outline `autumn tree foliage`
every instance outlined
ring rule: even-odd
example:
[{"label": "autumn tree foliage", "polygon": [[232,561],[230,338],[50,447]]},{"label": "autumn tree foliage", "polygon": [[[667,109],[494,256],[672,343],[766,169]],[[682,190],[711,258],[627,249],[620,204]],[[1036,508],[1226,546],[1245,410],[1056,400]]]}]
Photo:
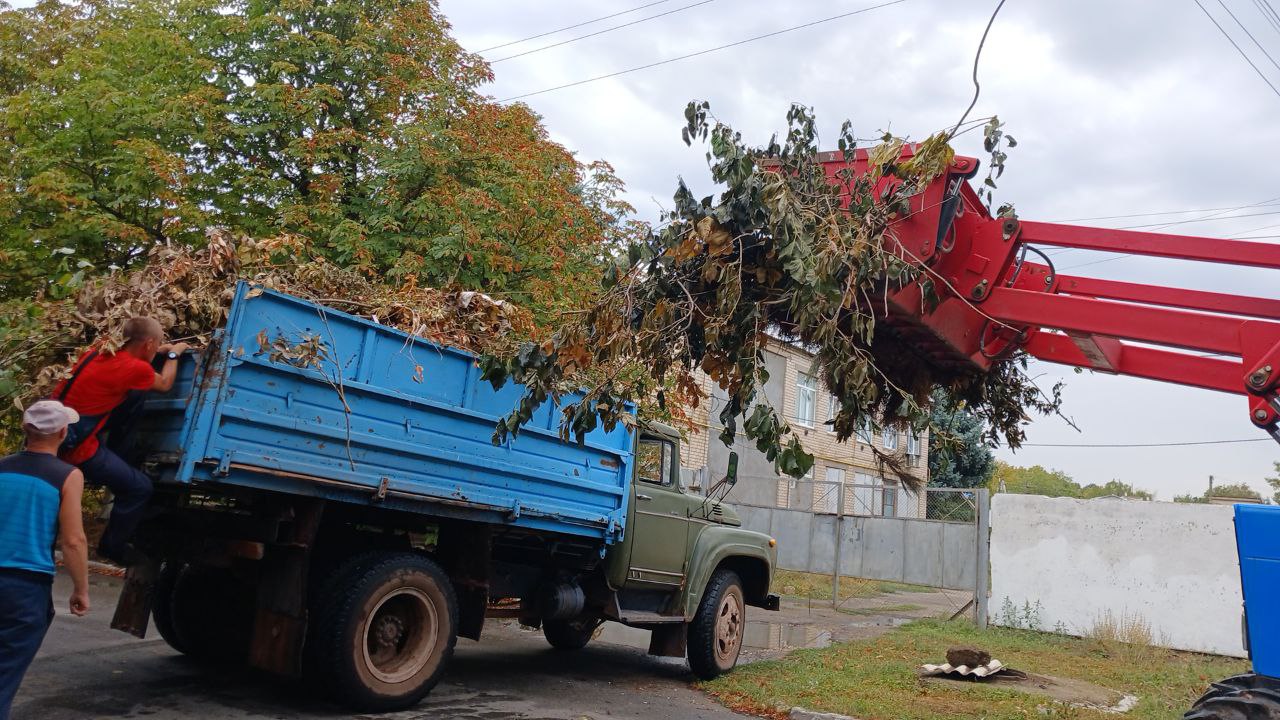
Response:
[{"label": "autumn tree foliage", "polygon": [[548,137],[538,118],[524,105],[500,105],[479,90],[492,76],[486,63],[456,43],[434,0],[84,0],[68,3],[44,0],[31,9],[0,8],[0,264],[0,297],[28,297],[92,274],[142,264],[154,245],[170,242],[199,246],[212,225],[258,237],[292,234],[307,239],[306,251],[386,281],[479,289],[522,302],[544,321],[587,298],[598,263],[628,230],[629,207],[617,200],[618,183],[607,164],[585,166]]},{"label": "autumn tree foliage", "polygon": [[[599,278],[603,292],[583,314],[561,325],[553,337],[524,345],[517,354],[482,358],[483,376],[497,386],[515,380],[526,388],[518,407],[499,423],[494,442],[518,431],[545,400],[584,383],[589,387],[582,400],[564,404],[563,433],[581,437],[601,425],[631,422],[630,408],[649,399],[697,402],[699,371],[727,395],[718,419],[726,445],[741,431],[785,474],[803,477],[815,462],[785,417],[764,399],[762,389],[769,378],[763,353],[772,336],[812,349],[815,372],[840,405],[831,422],[835,436],[844,441],[866,423],[928,428],[936,388],[971,411],[987,440],[1019,444],[1028,411],[1052,412],[1058,407],[1058,393],[1043,394],[1025,374],[1026,358],[1014,356],[983,373],[932,363],[910,340],[883,323],[875,299],[915,281],[931,296],[932,281],[903,247],[893,227],[910,208],[910,200],[954,159],[947,132],[930,136],[905,154],[903,140],[887,136],[869,150],[866,173],[853,172],[854,138],[847,122],[837,142],[846,164],[831,177],[818,161],[820,145],[812,110],[796,104],[787,115],[787,129],[759,147],[748,144],[732,127],[715,119],[707,102],[689,104],[683,141],[704,143],[711,178],[719,192],[699,199],[682,180],[675,191],[673,210]],[[998,119],[988,125],[988,150],[999,152]],[[909,485],[916,478],[881,457]],[[880,179],[893,179],[881,190]]]}]

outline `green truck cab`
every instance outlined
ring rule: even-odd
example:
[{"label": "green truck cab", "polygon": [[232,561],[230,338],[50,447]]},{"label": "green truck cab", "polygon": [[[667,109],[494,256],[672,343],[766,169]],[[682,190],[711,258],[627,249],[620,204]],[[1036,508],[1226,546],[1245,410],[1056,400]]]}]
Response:
[{"label": "green truck cab", "polygon": [[[742,529],[738,513],[722,502],[686,492],[679,483],[680,439],[675,429],[652,422],[638,436],[625,540],[609,550],[603,570],[608,592],[593,594],[604,601],[588,607],[579,617],[571,619],[525,618],[526,624],[540,624],[550,644],[561,649],[577,649],[586,645],[602,621],[613,621],[652,631],[650,654],[688,658],[691,669],[699,678],[710,679],[734,668],[743,641],[748,607],[777,611],[779,598],[768,593],[776,560],[776,541],[764,534]],[[736,456],[732,458],[724,482],[731,484],[736,481]]]}]

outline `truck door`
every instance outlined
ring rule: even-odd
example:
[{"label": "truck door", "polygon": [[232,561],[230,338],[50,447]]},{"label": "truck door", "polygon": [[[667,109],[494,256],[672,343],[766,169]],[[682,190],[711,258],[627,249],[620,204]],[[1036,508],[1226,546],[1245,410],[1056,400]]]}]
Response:
[{"label": "truck door", "polygon": [[674,444],[669,440],[642,436],[638,443],[636,480],[633,484],[634,506],[628,584],[641,588],[658,589],[662,586],[680,587],[684,579],[688,530],[688,499],[678,489]]}]

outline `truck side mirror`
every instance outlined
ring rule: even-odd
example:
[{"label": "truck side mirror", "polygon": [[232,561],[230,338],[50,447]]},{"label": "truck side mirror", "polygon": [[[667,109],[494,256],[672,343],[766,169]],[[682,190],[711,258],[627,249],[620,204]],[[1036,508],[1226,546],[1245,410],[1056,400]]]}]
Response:
[{"label": "truck side mirror", "polygon": [[738,472],[738,454],[735,452],[730,452],[728,462],[725,479],[731,487],[736,484]]}]

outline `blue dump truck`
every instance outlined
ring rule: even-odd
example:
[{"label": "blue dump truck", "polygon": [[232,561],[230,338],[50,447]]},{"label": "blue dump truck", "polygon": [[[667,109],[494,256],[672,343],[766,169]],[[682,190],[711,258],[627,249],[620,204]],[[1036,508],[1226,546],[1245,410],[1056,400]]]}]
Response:
[{"label": "blue dump truck", "polygon": [[1243,627],[1244,644],[1253,666],[1253,671],[1214,683],[1184,716],[1184,720],[1280,720],[1280,506],[1235,505],[1234,516],[1244,604]]},{"label": "blue dump truck", "polygon": [[475,356],[298,298],[242,283],[237,286],[227,322],[204,352],[183,357],[174,391],[151,400],[140,428],[135,459],[155,479],[156,495],[135,543],[153,562],[130,568],[112,626],[142,636],[150,618],[169,645],[191,656],[237,662],[278,673],[306,675],[353,709],[380,711],[408,707],[423,697],[445,672],[458,636],[479,640],[486,617],[508,617],[541,629],[552,647],[581,649],[605,620],[652,630],[650,653],[687,657],[693,673],[708,679],[733,668],[742,643],[747,606],[777,610],[777,597],[768,593],[776,555],[773,538],[743,530],[733,509],[680,488],[679,436],[669,428],[596,430],[578,442],[560,439],[560,410],[548,401],[514,440],[492,445],[494,423],[513,408],[521,388],[494,389],[480,380]]}]

